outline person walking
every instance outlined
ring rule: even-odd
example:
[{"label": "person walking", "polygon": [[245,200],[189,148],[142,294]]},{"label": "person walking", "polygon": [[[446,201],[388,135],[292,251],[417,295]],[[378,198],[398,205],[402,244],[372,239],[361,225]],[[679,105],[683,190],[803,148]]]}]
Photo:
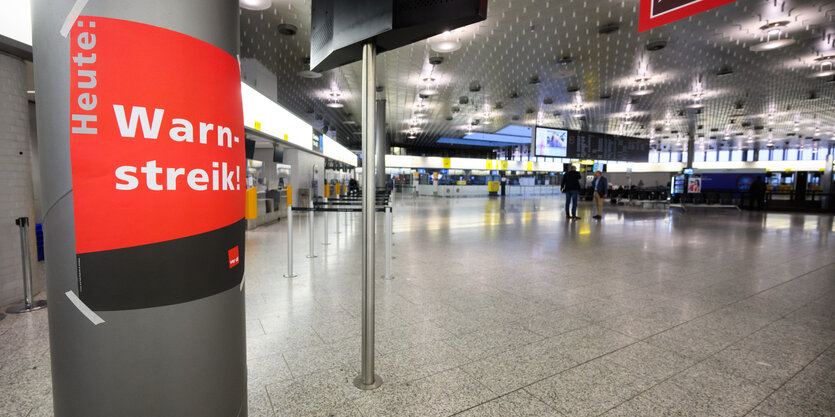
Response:
[{"label": "person walking", "polygon": [[756,210],[763,210],[763,203],[765,196],[766,186],[762,179],[760,176],[756,176],[754,180],[749,189],[750,193],[750,205],[751,209]]},{"label": "person walking", "polygon": [[580,186],[580,174],[576,171],[576,167],[572,165],[569,171],[564,174],[561,183],[561,191],[566,194],[566,207],[565,205],[566,217],[569,219],[581,219],[577,215],[577,209]]},{"label": "person walking", "polygon": [[608,182],[606,178],[602,176],[602,172],[598,170],[594,171],[593,192],[594,201],[596,205],[597,209],[597,214],[592,217],[598,219],[602,219],[603,203],[603,199],[608,197]]}]

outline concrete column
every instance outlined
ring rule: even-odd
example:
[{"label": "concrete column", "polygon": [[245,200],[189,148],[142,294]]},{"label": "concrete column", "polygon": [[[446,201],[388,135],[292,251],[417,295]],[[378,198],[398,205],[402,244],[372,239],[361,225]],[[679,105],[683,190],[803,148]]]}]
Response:
[{"label": "concrete column", "polygon": [[376,102],[376,124],[375,131],[376,145],[375,166],[376,164],[375,182],[376,188],[384,188],[386,185],[385,160],[385,156],[389,151],[388,141],[386,135],[385,120],[386,100],[379,98]]},{"label": "concrete column", "polygon": [[[237,267],[241,275],[230,285],[187,299],[191,288],[216,279],[213,268],[204,276],[193,276],[202,265],[182,246],[173,246],[167,265],[158,260],[168,256],[155,250],[146,258],[136,256],[136,250],[173,241],[130,247],[125,261],[143,271],[150,269],[160,271],[135,277],[136,271],[127,270],[130,280],[120,273],[109,276],[121,284],[115,286],[92,272],[76,249],[77,210],[85,205],[108,202],[82,200],[74,187],[70,148],[70,110],[77,97],[70,97],[72,71],[80,70],[71,61],[71,48],[78,40],[64,30],[77,27],[71,13],[75,5],[82,5],[80,23],[88,16],[136,22],[180,33],[217,47],[234,58],[239,54],[239,10],[237,0],[182,0],[111,1],[35,0],[33,6],[33,36],[40,148],[49,309],[50,350],[55,417],[119,416],[124,417],[170,416],[245,417],[247,413],[246,354],[243,286],[238,285],[243,273],[243,260]],[[85,294],[101,288],[124,292],[114,298],[131,299],[136,308],[122,308],[116,302],[109,308],[91,304],[84,309]],[[162,289],[169,280],[184,284],[170,290],[182,296],[153,306],[143,305],[145,295],[161,299],[170,294],[152,292],[145,282],[159,282]],[[240,259],[243,259],[244,219],[221,229],[224,241],[240,241]],[[127,79],[112,71],[106,74],[98,74],[98,87],[124,83],[153,86],[141,79]],[[113,117],[113,104],[99,96],[100,115]],[[136,44],[163,48],[167,45],[149,45],[145,39],[134,39],[134,43],[123,41],[126,57]],[[207,253],[200,262],[227,264],[225,251],[219,256]],[[199,100],[199,91],[178,90],[175,83],[169,93]],[[157,141],[170,141],[168,129],[164,127]],[[202,220],[213,207],[193,213]],[[124,228],[128,225],[106,222],[108,228]],[[137,300],[137,288],[147,290]],[[161,65],[160,71],[178,71]],[[180,265],[180,272],[173,272],[172,265]],[[86,18],[91,31],[94,18]],[[166,111],[164,118],[179,117]],[[101,48],[106,40],[103,35],[98,41]],[[185,236],[183,240],[212,233]],[[101,279],[87,281],[87,275]],[[80,277],[85,277],[83,290]]]}]

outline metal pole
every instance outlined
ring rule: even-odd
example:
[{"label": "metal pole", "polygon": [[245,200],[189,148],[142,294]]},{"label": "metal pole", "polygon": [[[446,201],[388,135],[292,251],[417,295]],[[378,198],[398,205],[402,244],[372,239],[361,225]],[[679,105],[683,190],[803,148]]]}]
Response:
[{"label": "metal pole", "polygon": [[316,258],[314,247],[314,213],[313,209],[314,207],[312,198],[309,202],[308,208],[310,209],[308,212],[308,218],[309,240],[309,254],[305,256],[308,258]]},{"label": "metal pole", "polygon": [[362,120],[363,187],[362,191],[363,271],[361,373],[354,381],[354,385],[363,390],[375,389],[382,384],[382,379],[374,373],[374,350],[375,336],[374,331],[375,317],[374,313],[375,303],[375,211],[376,201],[374,168],[375,164],[375,137],[374,133],[375,123],[376,55],[375,46],[372,42],[368,42],[363,45],[362,78]]},{"label": "metal pole", "polygon": [[24,295],[24,303],[11,306],[5,312],[12,314],[17,314],[29,312],[41,309],[47,307],[47,303],[44,299],[33,303],[32,286],[32,282],[31,263],[28,240],[28,231],[29,221],[28,217],[21,217],[15,220],[15,224],[19,226],[20,234]]},{"label": "metal pole", "polygon": [[288,204],[287,210],[288,226],[287,233],[288,237],[287,250],[287,258],[288,270],[287,274],[282,275],[286,278],[291,278],[296,277],[298,275],[293,273],[293,213],[292,206]]},{"label": "metal pole", "polygon": [[[328,231],[329,211],[325,211],[324,213],[323,228],[324,232],[323,243],[326,246],[331,244],[328,241]],[[328,198],[325,198],[325,202],[327,202]]]},{"label": "metal pole", "polygon": [[387,206],[385,213],[385,236],[386,240],[385,249],[385,272],[381,278],[387,280],[391,280],[395,278],[391,273],[392,247],[392,206]]}]

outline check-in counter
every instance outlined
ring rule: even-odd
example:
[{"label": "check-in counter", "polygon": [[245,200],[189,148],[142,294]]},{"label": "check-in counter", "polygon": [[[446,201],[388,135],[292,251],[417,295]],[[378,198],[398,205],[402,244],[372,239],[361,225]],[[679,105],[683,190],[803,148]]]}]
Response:
[{"label": "check-in counter", "polygon": [[270,190],[266,192],[259,192],[257,195],[257,218],[247,220],[247,229],[250,230],[262,225],[269,224],[277,221],[281,218],[287,216],[286,197],[286,189],[279,190]]}]

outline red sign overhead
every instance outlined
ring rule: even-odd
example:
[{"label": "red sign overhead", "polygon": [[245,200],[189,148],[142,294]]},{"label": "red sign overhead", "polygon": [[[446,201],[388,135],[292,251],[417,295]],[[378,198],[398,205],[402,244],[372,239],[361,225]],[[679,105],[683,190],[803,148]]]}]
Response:
[{"label": "red sign overhead", "polygon": [[639,32],[643,32],[720,6],[736,1],[737,0],[640,0],[639,23]]}]

